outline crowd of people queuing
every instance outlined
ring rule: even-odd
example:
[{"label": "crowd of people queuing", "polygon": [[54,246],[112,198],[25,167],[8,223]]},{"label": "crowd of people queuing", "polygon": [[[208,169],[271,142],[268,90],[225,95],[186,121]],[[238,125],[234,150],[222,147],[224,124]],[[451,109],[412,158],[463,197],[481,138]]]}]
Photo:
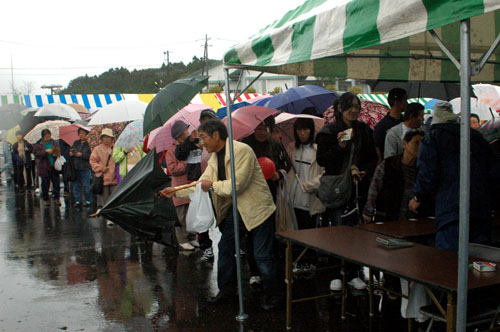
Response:
[{"label": "crowd of people queuing", "polygon": [[[297,117],[293,127],[293,141],[286,146],[281,143],[273,115],[256,126],[253,134],[234,144],[234,155],[238,219],[245,243],[246,257],[251,275],[250,282],[260,284],[268,294],[261,308],[272,310],[284,304],[284,285],[277,258],[279,250],[274,236],[276,203],[279,190],[288,190],[288,202],[295,214],[299,229],[376,222],[435,217],[437,232],[435,242],[437,248],[457,251],[458,245],[460,123],[449,102],[437,102],[432,117],[424,123],[424,107],[416,103],[407,104],[407,91],[396,87],[388,93],[389,112],[373,129],[358,119],[362,105],[358,96],[349,92],[342,94],[334,103],[334,121],[317,132],[313,118]],[[218,245],[217,281],[219,293],[207,301],[214,304],[232,300],[236,293],[236,271],[231,173],[229,159],[229,141],[227,129],[212,110],[201,111],[199,129],[179,120],[173,124],[171,132],[175,144],[163,154],[166,168],[171,176],[173,187],[201,181],[202,190],[210,193],[221,238]],[[115,135],[111,129],[103,129],[100,139],[102,143],[91,151],[85,128],[78,129],[79,138],[66,152],[75,167],[76,178],[71,182],[75,208],[92,206],[91,177],[102,177],[103,189],[95,205],[99,207],[104,205],[118,183],[146,155],[141,145],[129,149],[113,147]],[[480,119],[474,114],[471,119],[470,242],[488,244],[491,240],[491,222],[496,194],[495,190],[500,182],[499,152],[494,150],[477,131]],[[51,185],[54,202],[59,205],[59,172],[54,169],[54,161],[62,152],[62,143],[51,139],[50,130],[44,130],[39,141],[32,147],[19,132],[11,153],[16,186],[20,190],[32,188],[41,177],[41,195],[46,205],[50,204],[49,190]],[[191,188],[167,193],[172,197],[180,224],[176,229],[179,250],[203,250],[202,260],[211,261],[214,255],[209,232],[193,234],[186,231],[186,216]],[[349,283],[358,290],[366,287],[356,266],[345,266]],[[258,162],[259,157],[268,157],[275,165],[276,172],[266,179]],[[330,194],[328,184],[336,183],[341,195],[335,200],[323,199]],[[329,287],[335,291],[341,289],[341,282],[336,273]],[[322,116],[309,108],[302,113]],[[34,175],[34,160],[38,170]],[[279,186],[285,180],[287,186]]]}]

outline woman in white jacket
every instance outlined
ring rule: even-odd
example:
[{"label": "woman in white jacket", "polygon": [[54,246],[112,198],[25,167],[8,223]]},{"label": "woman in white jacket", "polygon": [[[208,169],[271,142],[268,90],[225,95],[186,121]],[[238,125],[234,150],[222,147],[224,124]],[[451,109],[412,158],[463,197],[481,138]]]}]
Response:
[{"label": "woman in white jacket", "polygon": [[290,196],[295,212],[299,229],[315,228],[318,215],[325,211],[325,207],[316,195],[320,182],[320,178],[325,170],[317,164],[316,159],[317,146],[314,144],[315,128],[314,121],[309,118],[298,118],[294,124],[294,135],[295,141],[290,143],[287,148],[287,151],[293,164],[292,169],[288,172],[287,179]]}]

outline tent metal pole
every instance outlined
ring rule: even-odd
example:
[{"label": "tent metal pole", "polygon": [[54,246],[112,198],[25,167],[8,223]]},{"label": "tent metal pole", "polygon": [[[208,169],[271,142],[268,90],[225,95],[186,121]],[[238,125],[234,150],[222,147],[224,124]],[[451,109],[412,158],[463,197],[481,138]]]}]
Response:
[{"label": "tent metal pole", "polygon": [[258,76],[253,79],[242,91],[236,94],[235,93],[234,99],[236,99],[241,95],[249,88],[262,76],[264,72],[261,72]]},{"label": "tent metal pole", "polygon": [[467,311],[468,257],[469,229],[470,184],[470,107],[471,105],[470,96],[471,65],[470,60],[470,19],[460,21],[460,57],[461,95],[460,150],[460,175],[459,218],[459,237],[458,260],[457,316],[456,325],[458,332],[466,332]]},{"label": "tent metal pole", "polygon": [[232,125],[231,106],[229,74],[229,69],[225,68],[225,88],[227,109],[229,149],[230,159],[231,178],[232,188],[232,204],[234,228],[236,260],[237,280],[238,289],[239,307],[239,313],[236,317],[236,321],[243,321],[247,319],[248,315],[244,313],[243,291],[242,286],[242,276],[241,267],[240,246],[239,223],[239,218],[237,206],[236,184],[235,173],[234,153],[233,138]]},{"label": "tent metal pole", "polygon": [[461,69],[461,65],[460,63],[455,57],[448,49],[444,44],[437,34],[434,30],[429,30],[429,32],[436,42],[440,48],[452,62],[457,68],[459,70]]},{"label": "tent metal pole", "polygon": [[498,36],[489,49],[483,56],[476,64],[477,65],[472,66],[472,75],[476,75],[480,73],[480,72],[491,56],[500,43],[500,34],[498,34]]}]

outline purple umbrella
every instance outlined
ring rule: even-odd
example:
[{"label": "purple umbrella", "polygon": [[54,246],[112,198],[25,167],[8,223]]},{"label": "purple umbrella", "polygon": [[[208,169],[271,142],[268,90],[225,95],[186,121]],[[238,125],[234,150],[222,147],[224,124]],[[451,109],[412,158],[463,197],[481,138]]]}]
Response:
[{"label": "purple umbrella", "polygon": [[338,94],[330,90],[314,85],[305,85],[289,89],[284,92],[267,99],[263,99],[253,103],[253,105],[266,107],[280,110],[280,111],[294,114],[298,114],[302,113],[304,109],[312,107],[316,109],[317,113],[321,114],[332,105],[334,101],[338,98]]}]

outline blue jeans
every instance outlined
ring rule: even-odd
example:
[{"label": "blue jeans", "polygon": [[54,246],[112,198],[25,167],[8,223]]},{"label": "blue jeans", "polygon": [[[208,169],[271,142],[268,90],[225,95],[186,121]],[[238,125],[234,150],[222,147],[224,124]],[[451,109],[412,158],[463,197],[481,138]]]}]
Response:
[{"label": "blue jeans", "polygon": [[60,185],[59,172],[57,171],[52,167],[47,177],[42,177],[42,196],[45,201],[49,200],[49,195],[50,183],[52,183],[53,189],[53,194],[55,199],[59,199],[60,195]]},{"label": "blue jeans", "polygon": [[73,184],[73,192],[75,199],[75,203],[79,204],[82,202],[81,191],[81,187],[83,186],[86,202],[86,203],[91,204],[92,200],[90,181],[91,172],[89,168],[86,170],[75,170],[77,177]]},{"label": "blue jeans", "polygon": [[[274,214],[262,224],[251,231],[254,257],[258,268],[261,274],[263,287],[272,296],[284,297],[284,283],[280,282],[283,278],[278,278],[278,267],[273,254],[274,232]],[[221,293],[228,296],[234,295],[237,289],[236,270],[235,244],[234,239],[234,221],[232,208],[226,218],[219,226],[222,234],[219,244],[218,273],[217,277],[218,287]],[[239,216],[240,234],[243,234],[243,224]]]},{"label": "blue jeans", "polygon": [[[439,228],[436,233],[435,240],[435,247],[441,249],[449,251],[458,251],[459,241],[459,221],[454,221]],[[469,233],[469,243],[475,243],[488,245],[491,241],[491,220],[487,219],[476,219],[470,218]]]}]

